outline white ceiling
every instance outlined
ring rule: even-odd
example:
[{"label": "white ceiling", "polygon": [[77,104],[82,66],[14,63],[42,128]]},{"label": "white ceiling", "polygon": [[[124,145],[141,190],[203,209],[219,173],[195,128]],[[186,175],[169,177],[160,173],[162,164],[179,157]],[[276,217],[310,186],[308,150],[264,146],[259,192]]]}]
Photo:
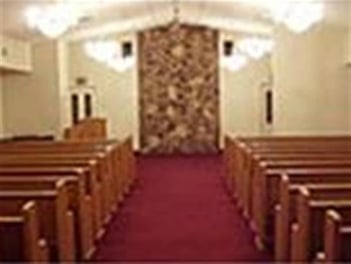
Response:
[{"label": "white ceiling", "polygon": [[[71,39],[77,39],[93,37],[103,34],[111,34],[120,31],[132,31],[167,23],[173,19],[174,13],[174,7],[178,6],[180,11],[179,16],[180,21],[187,23],[201,24],[224,29],[236,31],[245,31],[249,33],[269,34],[271,29],[272,24],[267,11],[258,0],[163,0],[55,0],[0,0],[0,32],[9,35],[20,38],[33,40],[42,37],[38,33],[31,30],[25,25],[24,13],[27,7],[34,5],[40,5],[55,2],[65,1],[76,4],[82,11],[85,17],[79,25],[69,32],[66,36]],[[347,12],[342,14],[333,12],[333,16],[335,20],[340,20],[340,16],[349,16]],[[350,0],[324,0],[345,3]],[[342,6],[339,10],[345,10]],[[252,5],[253,1],[257,5]]]},{"label": "white ceiling", "polygon": [[106,33],[110,33],[118,31],[135,30],[165,23],[172,20],[175,6],[179,6],[179,17],[182,22],[205,24],[207,19],[214,26],[220,26],[218,20],[226,21],[224,27],[232,25],[236,26],[238,21],[246,24],[252,22],[254,26],[259,25],[258,30],[268,31],[270,25],[266,15],[262,8],[254,8],[244,5],[238,1],[221,0],[217,1],[181,0],[146,0],[142,1],[138,0],[0,0],[0,31],[5,34],[24,39],[31,39],[41,37],[38,33],[27,28],[24,15],[26,8],[32,5],[44,5],[51,2],[67,1],[71,3],[75,3],[83,11],[85,18],[75,29],[70,31],[68,35],[73,38],[77,38],[90,37],[97,34]]}]

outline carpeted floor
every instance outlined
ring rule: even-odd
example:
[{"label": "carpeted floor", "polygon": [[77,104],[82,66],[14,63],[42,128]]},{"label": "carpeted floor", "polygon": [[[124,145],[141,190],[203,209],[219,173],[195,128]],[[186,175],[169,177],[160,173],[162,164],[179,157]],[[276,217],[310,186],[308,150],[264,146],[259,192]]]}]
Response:
[{"label": "carpeted floor", "polygon": [[221,161],[220,156],[214,155],[200,156],[159,156],[139,157],[137,170],[139,181],[133,192],[109,226],[106,235],[99,245],[95,260],[100,261],[235,261],[267,261],[271,258],[268,254],[260,252],[254,247],[252,235],[242,217],[224,189],[221,178]]}]

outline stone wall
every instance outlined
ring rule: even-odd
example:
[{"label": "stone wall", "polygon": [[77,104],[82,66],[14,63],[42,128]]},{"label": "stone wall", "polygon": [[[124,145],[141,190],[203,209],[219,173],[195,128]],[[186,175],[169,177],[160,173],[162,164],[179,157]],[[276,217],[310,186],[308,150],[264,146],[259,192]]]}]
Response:
[{"label": "stone wall", "polygon": [[141,150],[146,153],[204,153],[213,152],[218,149],[219,133],[219,99],[218,56],[218,31],[208,28],[176,24],[172,24],[165,27],[154,28],[140,33],[138,37],[139,45],[139,77],[140,115],[140,134]]}]

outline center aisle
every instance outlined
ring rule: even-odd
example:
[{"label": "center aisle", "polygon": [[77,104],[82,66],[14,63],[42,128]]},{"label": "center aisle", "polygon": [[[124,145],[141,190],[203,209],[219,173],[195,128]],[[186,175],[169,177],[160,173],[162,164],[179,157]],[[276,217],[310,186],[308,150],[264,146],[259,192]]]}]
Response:
[{"label": "center aisle", "polygon": [[200,156],[164,156],[139,157],[137,170],[139,183],[108,228],[106,236],[100,244],[95,261],[263,261],[269,259],[267,255],[255,249],[252,235],[238,210],[225,191],[221,179],[221,157],[216,155]]}]

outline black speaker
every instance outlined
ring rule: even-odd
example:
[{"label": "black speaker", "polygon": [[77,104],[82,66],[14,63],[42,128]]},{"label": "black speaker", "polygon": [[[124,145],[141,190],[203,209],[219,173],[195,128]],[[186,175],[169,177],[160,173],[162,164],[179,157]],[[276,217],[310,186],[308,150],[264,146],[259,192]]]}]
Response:
[{"label": "black speaker", "polygon": [[129,41],[125,41],[121,43],[122,47],[122,56],[123,58],[128,57],[133,55],[132,43]]},{"label": "black speaker", "polygon": [[224,56],[231,56],[233,51],[234,45],[233,41],[227,40],[223,42],[223,50]]}]

